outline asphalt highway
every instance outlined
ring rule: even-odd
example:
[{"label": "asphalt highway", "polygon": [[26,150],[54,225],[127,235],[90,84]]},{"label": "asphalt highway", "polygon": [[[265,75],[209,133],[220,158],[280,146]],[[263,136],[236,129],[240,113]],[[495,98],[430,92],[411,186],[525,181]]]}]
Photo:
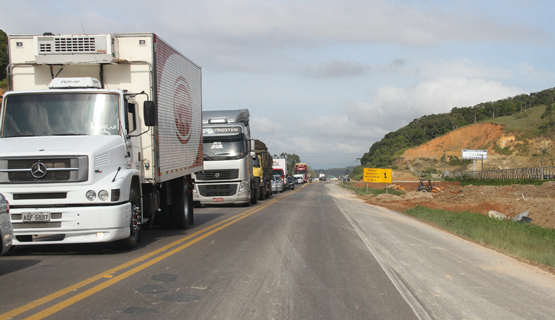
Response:
[{"label": "asphalt highway", "polygon": [[132,251],[117,251],[109,244],[19,247],[0,258],[0,319],[550,319],[554,318],[555,279],[553,275],[389,210],[365,204],[330,181],[297,186],[295,190],[277,194],[251,207],[227,206],[212,206],[195,209],[195,226],[185,230],[143,229],[139,245]]}]

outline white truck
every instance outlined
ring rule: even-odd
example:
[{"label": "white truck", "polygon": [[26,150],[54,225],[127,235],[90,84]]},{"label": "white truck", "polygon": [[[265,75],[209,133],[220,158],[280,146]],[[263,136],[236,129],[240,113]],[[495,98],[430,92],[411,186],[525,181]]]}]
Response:
[{"label": "white truck", "polygon": [[202,170],[202,118],[201,69],[153,33],[82,34],[13,35],[9,37],[8,92],[4,94],[0,116],[0,192],[9,200],[11,220],[14,228],[14,246],[21,245],[112,242],[122,249],[132,249],[137,242],[141,226],[157,224],[163,227],[185,228],[193,223],[192,172]]},{"label": "white truck", "polygon": [[204,170],[194,173],[195,186],[193,199],[197,207],[203,204],[242,204],[246,206],[257,203],[258,198],[259,182],[253,175],[253,162],[256,158],[255,149],[255,140],[251,139],[249,122],[250,114],[248,109],[230,110],[203,111],[203,142]]},{"label": "white truck", "polygon": [[273,166],[272,164],[273,170],[273,174],[276,175],[280,175],[284,181],[286,181],[285,180],[287,176],[287,168],[286,159],[273,159]]}]

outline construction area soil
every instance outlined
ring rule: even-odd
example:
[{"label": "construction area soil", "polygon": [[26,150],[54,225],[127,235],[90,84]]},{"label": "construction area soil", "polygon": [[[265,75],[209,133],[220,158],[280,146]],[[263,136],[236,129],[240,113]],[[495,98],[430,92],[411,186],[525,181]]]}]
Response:
[{"label": "construction area soil", "polygon": [[[434,192],[415,192],[419,179],[414,175],[415,170],[422,171],[433,167],[442,173],[444,164],[441,158],[444,154],[461,157],[461,149],[488,149],[488,158],[484,162],[485,169],[504,169],[540,166],[540,159],[530,154],[523,154],[516,151],[509,155],[496,154],[493,146],[517,150],[523,142],[516,139],[515,134],[505,134],[502,125],[483,123],[463,127],[415,148],[407,150],[397,160],[398,170],[393,171],[393,184],[388,187],[400,189],[405,193],[401,196],[386,194],[362,197],[368,203],[389,208],[396,211],[401,211],[420,205],[426,207],[458,212],[472,212],[485,215],[491,210],[499,212],[511,218],[527,210],[532,223],[544,227],[555,228],[555,181],[549,181],[540,186],[528,185],[493,186],[462,186],[457,182],[431,182],[436,187]],[[526,141],[533,153],[539,148],[552,148],[552,140],[536,139]],[[473,170],[473,164],[463,167],[446,167],[446,171]],[[385,184],[369,184],[369,188],[385,188]],[[358,182],[359,186],[367,186],[365,182]]]},{"label": "construction area soil", "polygon": [[[377,196],[369,195],[360,197],[367,203],[388,208],[395,211],[401,212],[407,209],[420,205],[428,208],[439,209],[455,212],[471,212],[486,215],[492,210],[502,213],[510,219],[525,211],[530,211],[528,216],[532,219],[531,223],[544,227],[555,228],[555,181],[545,182],[542,186],[526,185],[494,186],[462,186],[457,182],[431,182],[434,186],[443,190],[436,192],[427,192],[415,191],[419,181],[395,182],[391,185],[387,185],[389,189],[406,189],[405,193],[400,196],[389,194],[381,194]],[[385,188],[384,184],[374,184],[370,183],[368,188]],[[365,187],[367,183],[357,182],[358,186]]]}]

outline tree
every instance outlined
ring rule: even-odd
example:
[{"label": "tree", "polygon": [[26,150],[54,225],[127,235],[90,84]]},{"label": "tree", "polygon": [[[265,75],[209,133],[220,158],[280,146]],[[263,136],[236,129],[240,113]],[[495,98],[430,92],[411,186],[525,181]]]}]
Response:
[{"label": "tree", "polygon": [[292,175],[295,171],[295,165],[296,163],[300,163],[301,161],[299,156],[295,154],[289,154],[285,152],[282,152],[278,157],[277,154],[274,154],[274,159],[285,159],[286,161],[286,165],[288,174]]},{"label": "tree", "polygon": [[7,40],[7,36],[5,32],[1,30],[0,31],[0,83],[4,83],[4,79],[5,80],[7,75],[6,72],[6,68],[8,64],[8,59]]}]

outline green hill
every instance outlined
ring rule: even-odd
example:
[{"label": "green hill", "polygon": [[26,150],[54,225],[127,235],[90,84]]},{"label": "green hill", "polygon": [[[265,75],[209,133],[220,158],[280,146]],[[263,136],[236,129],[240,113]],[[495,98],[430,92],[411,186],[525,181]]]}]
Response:
[{"label": "green hill", "polygon": [[518,133],[525,138],[535,137],[552,133],[555,122],[555,110],[554,106],[555,96],[555,87],[530,94],[522,94],[517,96],[490,102],[481,103],[471,107],[453,108],[449,113],[428,115],[414,120],[406,126],[385,135],[383,139],[373,144],[368,151],[360,158],[361,166],[353,170],[353,175],[362,174],[362,167],[387,168],[396,168],[393,164],[396,158],[409,148],[418,146],[463,126],[479,122],[489,122],[506,125],[506,131]]}]

